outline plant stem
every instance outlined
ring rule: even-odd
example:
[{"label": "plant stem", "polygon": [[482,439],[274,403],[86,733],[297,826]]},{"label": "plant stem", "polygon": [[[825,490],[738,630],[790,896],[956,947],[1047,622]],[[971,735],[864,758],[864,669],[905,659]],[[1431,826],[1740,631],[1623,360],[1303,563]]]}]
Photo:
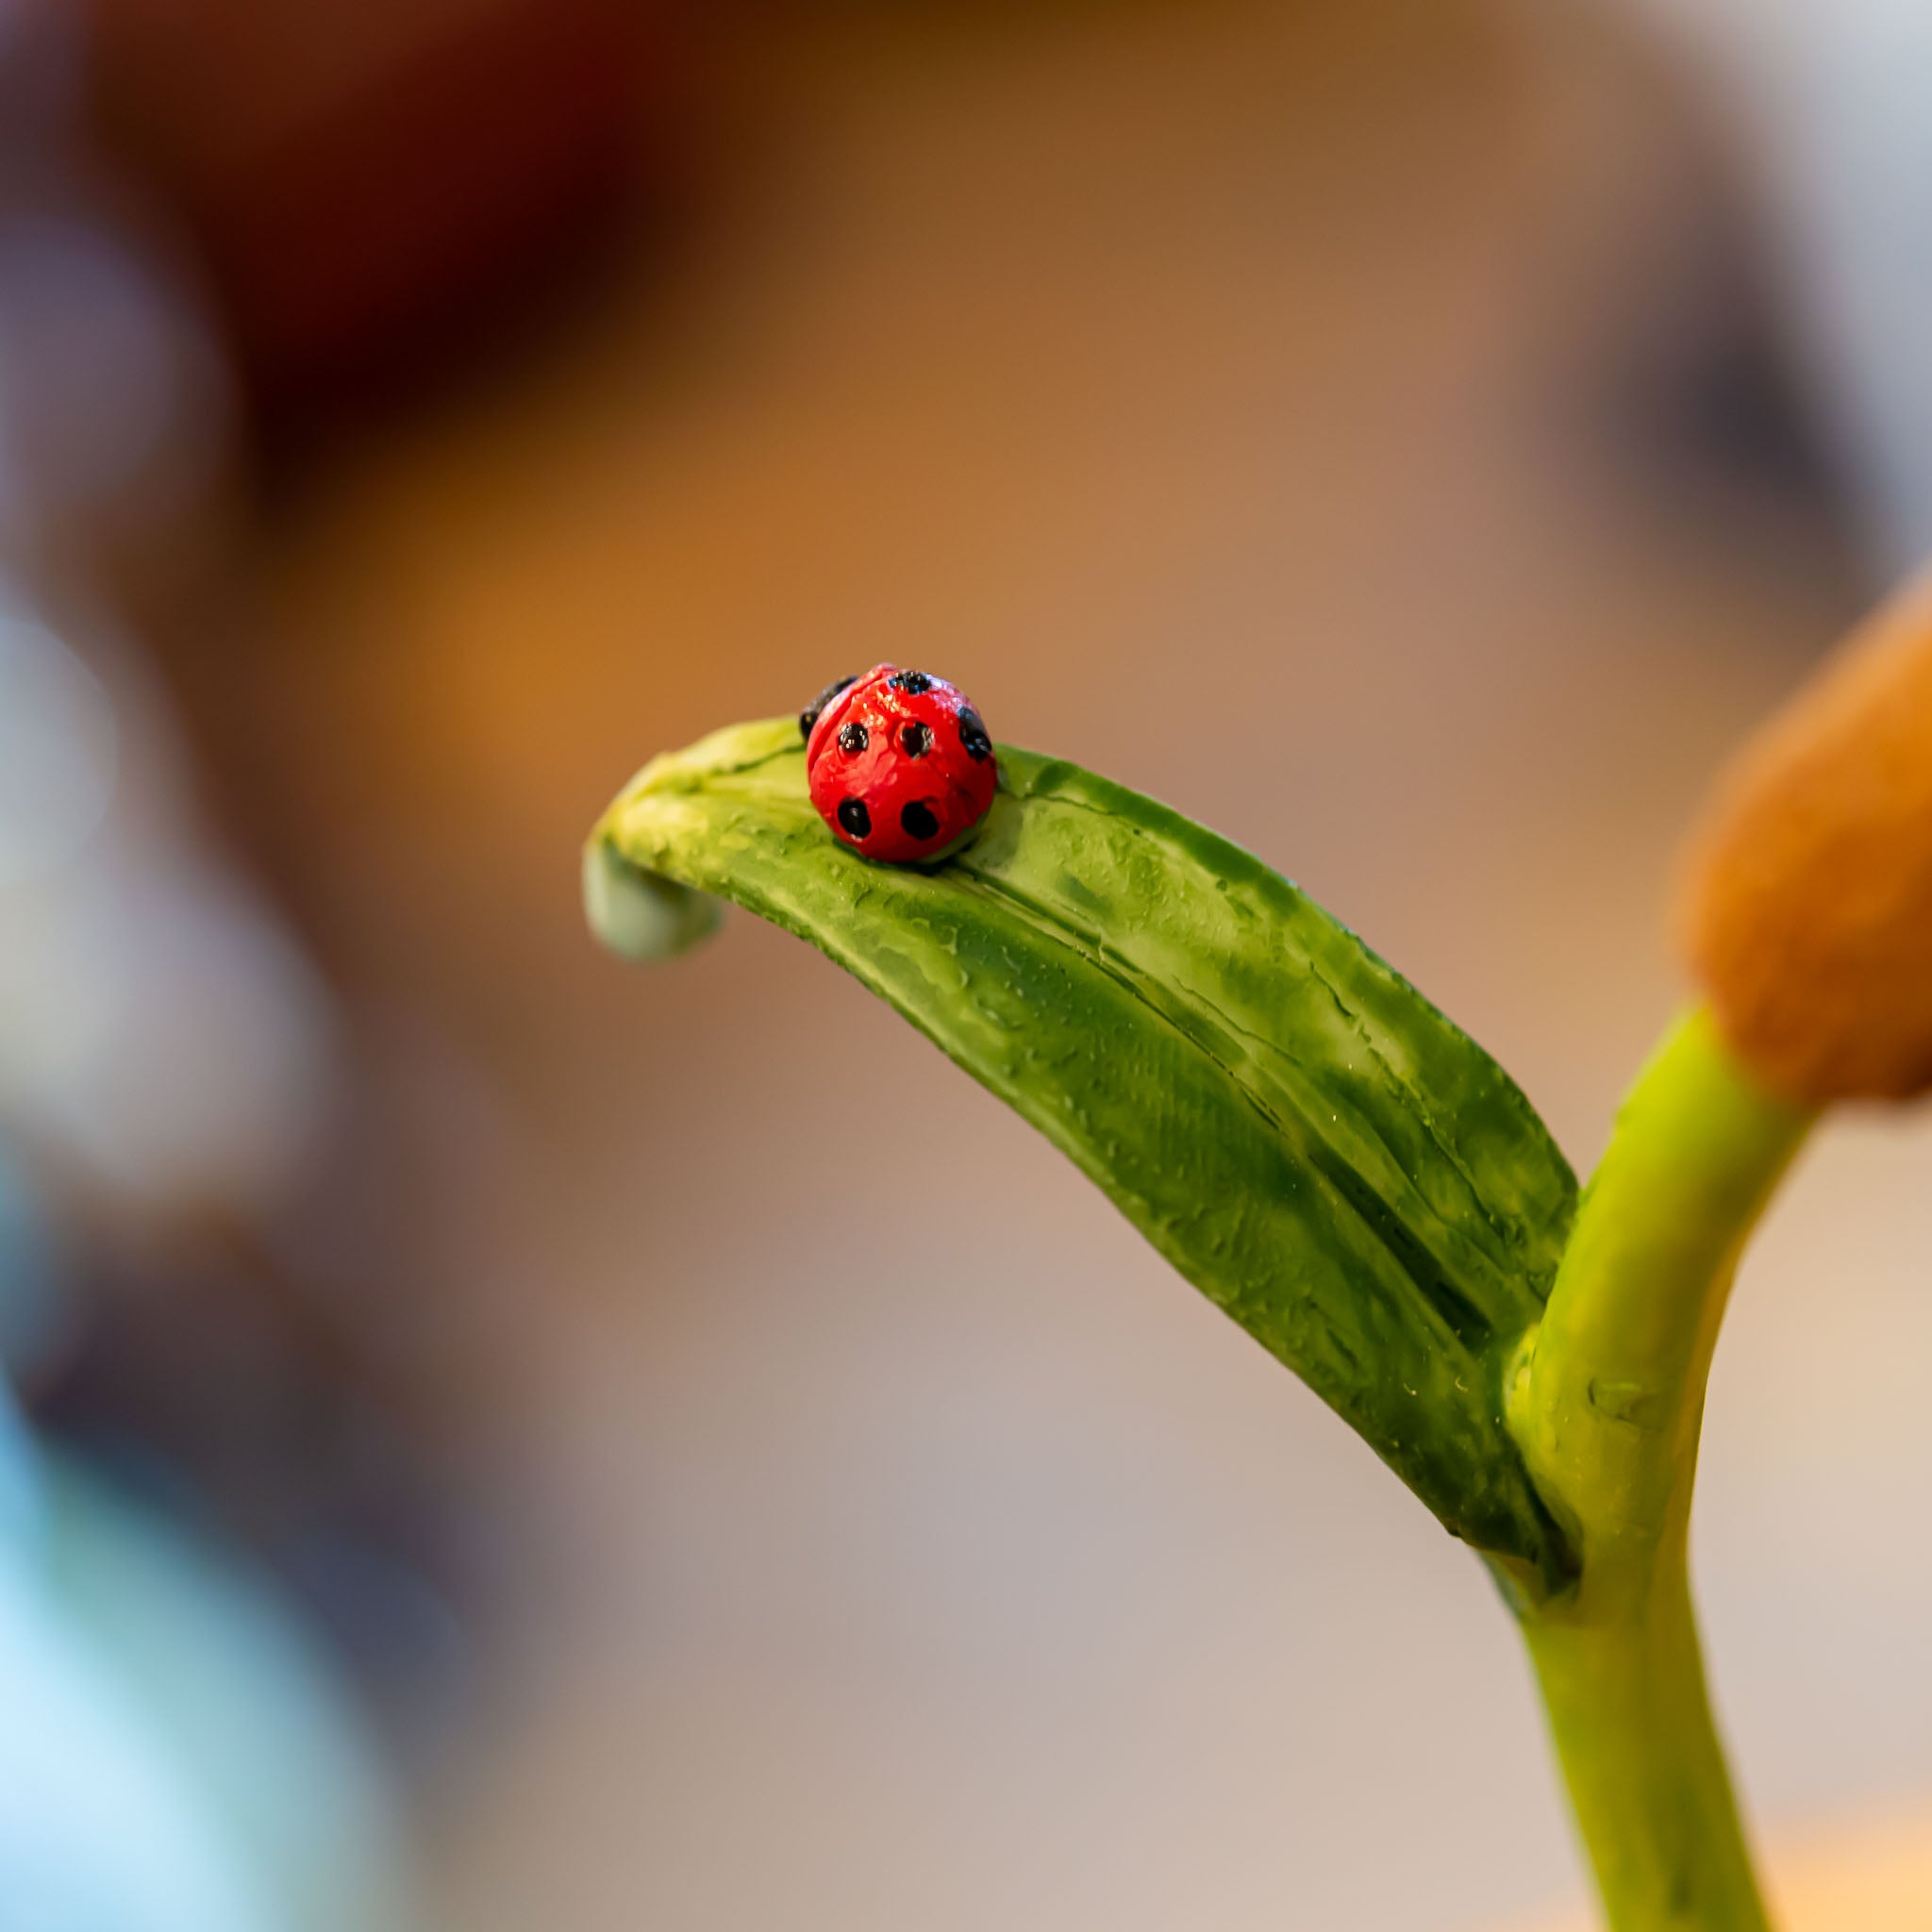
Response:
[{"label": "plant stem", "polygon": [[1687,1578],[1679,1563],[1673,1577],[1660,1577],[1641,1616],[1529,1617],[1524,1627],[1578,1825],[1591,1856],[1608,1924],[1619,1932],[1662,1932],[1662,1928],[1697,1928],[1697,1932],[1766,1932],[1769,1925],[1709,1707]]},{"label": "plant stem", "polygon": [[1546,1310],[1512,1381],[1508,1416],[1540,1491],[1582,1554],[1578,1583],[1548,1603],[1523,1607],[1523,1624],[1576,1815],[1613,1932],[1766,1932],[1767,1923],[1707,1694],[1688,1577],[1688,1526],[1707,1377],[1736,1262],[1751,1228],[1810,1124],[1811,1115],[1765,1094],[1747,1077],[1701,1009],[1675,1025],[1637,1080],[1585,1197]]}]

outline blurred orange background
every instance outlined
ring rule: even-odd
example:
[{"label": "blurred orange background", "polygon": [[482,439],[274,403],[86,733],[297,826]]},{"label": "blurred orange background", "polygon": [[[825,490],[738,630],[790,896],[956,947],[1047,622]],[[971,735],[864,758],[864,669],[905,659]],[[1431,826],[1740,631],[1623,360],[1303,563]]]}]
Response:
[{"label": "blurred orange background", "polygon": [[[1482,1926],[1582,1891],[1526,1675],[1482,1574],[1307,1393],[1174,1276],[1067,1165],[821,959],[752,922],[652,976],[600,956],[577,910],[577,841],[643,758],[889,657],[954,677],[1006,740],[1057,750],[1174,802],[1301,881],[1499,1056],[1587,1170],[1620,1090],[1682,992],[1664,924],[1675,842],[1713,766],[1924,541],[1908,368],[1895,422],[1870,402],[1906,278],[1859,278],[1911,211],[1858,191],[1932,84],[1923,36],[1823,66],[1790,18],[1488,0],[702,9],[596,0],[42,5],[0,12],[0,1173],[20,1197],[0,1350],[40,1440],[220,1548],[325,1661],[405,1837],[358,1839],[424,1924],[636,1928]],[[1822,1138],[1748,1262],[1711,1395],[1697,1553],[1716,1682],[1750,1798],[1773,1830],[1813,1829],[1932,1791],[1932,1562],[1912,1535],[1932,1470],[1916,1366],[1932,1347],[1925,1124],[1851,1119]],[[924,1126],[904,1156],[905,1264],[884,1274],[841,1239],[854,1158],[815,1124],[833,1084]]]}]

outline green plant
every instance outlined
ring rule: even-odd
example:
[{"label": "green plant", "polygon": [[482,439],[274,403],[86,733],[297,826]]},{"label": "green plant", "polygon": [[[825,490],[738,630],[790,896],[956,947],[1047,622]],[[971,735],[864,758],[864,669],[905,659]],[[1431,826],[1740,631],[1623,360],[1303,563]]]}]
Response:
[{"label": "green plant", "polygon": [[725,898],[807,939],[865,983],[1074,1160],[1175,1267],[1316,1391],[1491,1568],[1523,1631],[1610,1923],[1621,1931],[1762,1932],[1767,1924],[1706,1692],[1688,1578],[1687,1532],[1706,1379],[1738,1252],[1812,1119],[1748,1074],[1702,1008],[1679,1020],[1634,1085],[1598,1173],[1583,1194],[1536,1112],[1499,1066],[1350,932],[1253,856],[1153,802],[1069,764],[1001,746],[999,794],[975,843],[930,871],[872,866],[837,845],[812,810],[797,727],[790,719],[730,728],[648,765],[606,813],[586,849],[586,901],[606,941],[637,958],[675,953],[708,933]]}]

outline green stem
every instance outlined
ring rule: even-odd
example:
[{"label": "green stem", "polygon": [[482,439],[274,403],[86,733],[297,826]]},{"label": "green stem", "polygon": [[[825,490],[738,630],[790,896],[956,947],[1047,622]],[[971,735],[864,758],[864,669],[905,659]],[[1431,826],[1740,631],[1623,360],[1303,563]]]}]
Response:
[{"label": "green stem", "polygon": [[1546,1604],[1524,1608],[1523,1624],[1576,1816],[1614,1932],[1766,1932],[1767,1924],[1706,1689],[1688,1577],[1688,1526],[1707,1377],[1737,1258],[1763,1206],[1809,1127],[1811,1116],[1758,1091],[1730,1056],[1702,1010],[1674,1028],[1627,1096],[1605,1158],[1586,1192],[1550,1301],[1513,1381],[1508,1417],[1538,1486],[1582,1555],[1577,1585]]},{"label": "green stem", "polygon": [[1661,1932],[1661,1928],[1698,1928],[1698,1932],[1767,1932],[1768,1923],[1707,1698],[1687,1578],[1679,1563],[1673,1577],[1660,1578],[1643,1614],[1569,1619],[1542,1614],[1526,1620],[1524,1627],[1577,1823],[1592,1862],[1607,1922],[1618,1932]]}]

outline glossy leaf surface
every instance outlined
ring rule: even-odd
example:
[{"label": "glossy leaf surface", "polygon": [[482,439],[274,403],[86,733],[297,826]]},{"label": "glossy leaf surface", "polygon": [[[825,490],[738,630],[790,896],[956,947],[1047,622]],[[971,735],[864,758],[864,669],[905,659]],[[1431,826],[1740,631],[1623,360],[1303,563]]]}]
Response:
[{"label": "glossy leaf surface", "polygon": [[597,928],[618,950],[641,958],[680,950],[709,929],[709,895],[730,900],[808,940],[886,1000],[1076,1161],[1171,1262],[1347,1419],[1451,1529],[1521,1575],[1553,1586],[1571,1561],[1503,1423],[1502,1377],[1514,1346],[1540,1316],[1574,1208],[1574,1179],[1539,1118],[1498,1065],[1306,894],[1250,855],[1157,803],[1067,763],[1000,747],[1001,789],[977,841],[931,872],[873,865],[837,844],[810,807],[795,722],[736,726],[651,763],[611,807],[586,851],[586,891]]}]

